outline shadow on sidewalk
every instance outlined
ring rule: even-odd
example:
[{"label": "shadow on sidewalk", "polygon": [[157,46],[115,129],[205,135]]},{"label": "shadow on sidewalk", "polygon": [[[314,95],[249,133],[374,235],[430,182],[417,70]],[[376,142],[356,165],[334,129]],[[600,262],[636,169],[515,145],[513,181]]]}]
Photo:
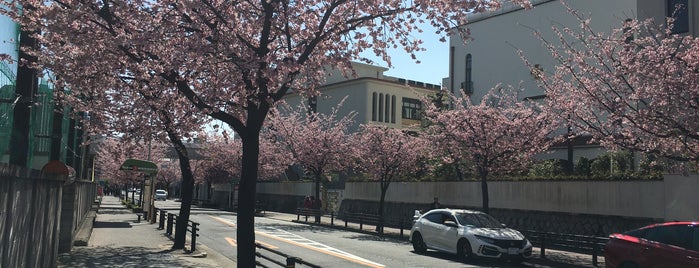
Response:
[{"label": "shadow on sidewalk", "polygon": [[193,268],[198,267],[207,267],[200,264],[183,265],[181,261],[171,255],[171,250],[152,251],[151,249],[140,247],[86,247],[74,249],[72,254],[68,255],[59,255],[59,267],[120,267],[189,267]]},{"label": "shadow on sidewalk", "polygon": [[93,228],[132,228],[132,225],[129,223],[131,222],[104,222],[96,221],[93,226]]}]

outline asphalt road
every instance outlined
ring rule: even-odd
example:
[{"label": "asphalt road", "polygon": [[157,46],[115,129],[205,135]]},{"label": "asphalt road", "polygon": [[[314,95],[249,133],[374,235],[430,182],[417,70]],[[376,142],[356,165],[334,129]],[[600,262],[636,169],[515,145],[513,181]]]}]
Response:
[{"label": "asphalt road", "polygon": [[[452,255],[431,251],[424,255],[414,253],[412,247],[408,242],[367,234],[352,232],[319,226],[295,223],[289,221],[265,217],[255,217],[256,241],[264,246],[291,256],[298,257],[310,263],[323,267],[530,267],[535,266],[530,264],[517,264],[497,261],[479,260],[464,262]],[[199,235],[197,242],[203,244],[229,258],[235,261],[237,248],[236,237],[236,217],[233,213],[210,209],[203,209],[194,207],[191,212],[190,220],[200,223]],[[156,202],[156,207],[163,208],[170,208],[169,211],[176,211],[179,207],[179,203],[170,200]],[[263,250],[257,250],[263,254],[284,263],[285,258]],[[265,260],[257,259],[265,264],[276,267]]]}]

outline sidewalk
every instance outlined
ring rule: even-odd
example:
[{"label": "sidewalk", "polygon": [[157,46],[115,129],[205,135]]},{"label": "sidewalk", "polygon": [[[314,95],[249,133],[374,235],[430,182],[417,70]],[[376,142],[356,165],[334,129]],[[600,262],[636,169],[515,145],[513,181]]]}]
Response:
[{"label": "sidewalk", "polygon": [[74,246],[71,252],[58,255],[58,267],[174,267],[190,267],[194,268],[233,267],[237,266],[235,262],[209,249],[205,245],[197,244],[197,252],[189,254],[181,250],[170,250],[173,242],[164,235],[164,230],[157,230],[158,224],[151,224],[144,220],[137,222],[137,215],[125,207],[117,197],[109,196],[104,196],[102,201],[93,226],[92,233],[86,247]]}]

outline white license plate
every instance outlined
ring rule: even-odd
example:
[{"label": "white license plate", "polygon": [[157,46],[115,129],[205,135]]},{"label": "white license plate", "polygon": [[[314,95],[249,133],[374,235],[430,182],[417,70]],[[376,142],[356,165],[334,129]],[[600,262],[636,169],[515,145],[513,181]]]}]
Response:
[{"label": "white license plate", "polygon": [[514,255],[518,254],[518,250],[520,249],[516,248],[508,248],[508,254],[513,255]]}]

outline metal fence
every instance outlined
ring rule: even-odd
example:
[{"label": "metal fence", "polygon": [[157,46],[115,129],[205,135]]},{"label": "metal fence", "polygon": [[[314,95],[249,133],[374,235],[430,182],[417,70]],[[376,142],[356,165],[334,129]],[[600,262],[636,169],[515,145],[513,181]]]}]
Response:
[{"label": "metal fence", "polygon": [[38,171],[14,167],[4,164],[0,164],[0,267],[55,267],[58,253],[59,231],[62,191],[65,180],[61,178],[41,176]]}]

